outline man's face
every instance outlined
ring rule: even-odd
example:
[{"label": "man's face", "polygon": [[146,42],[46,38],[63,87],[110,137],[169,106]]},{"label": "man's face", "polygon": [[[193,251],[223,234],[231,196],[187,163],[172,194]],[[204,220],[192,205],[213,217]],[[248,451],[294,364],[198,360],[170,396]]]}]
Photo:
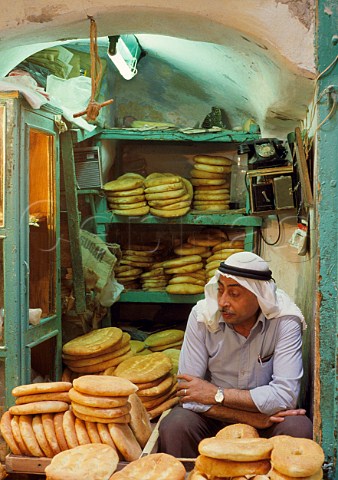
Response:
[{"label": "man's face", "polygon": [[248,290],[240,285],[234,280],[221,275],[218,282],[218,292],[217,296],[219,308],[222,314],[222,316],[225,322],[234,326],[239,325],[243,327],[251,328],[254,324],[256,322],[259,310],[259,305],[256,296]]}]

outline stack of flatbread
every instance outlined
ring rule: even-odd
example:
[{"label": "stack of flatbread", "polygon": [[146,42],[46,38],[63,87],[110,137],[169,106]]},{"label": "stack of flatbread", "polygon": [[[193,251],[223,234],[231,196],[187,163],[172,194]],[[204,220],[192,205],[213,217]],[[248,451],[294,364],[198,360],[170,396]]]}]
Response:
[{"label": "stack of flatbread", "polygon": [[141,278],[142,290],[147,291],[163,291],[167,285],[169,280],[170,276],[166,274],[161,261],[161,264],[157,263],[152,267],[148,271],[141,274]]},{"label": "stack of flatbread", "polygon": [[149,207],[147,204],[144,193],[144,177],[136,173],[127,173],[122,175],[115,180],[106,183],[103,187],[107,200],[108,206],[113,212],[114,214],[126,216],[141,216],[149,213]]},{"label": "stack of flatbread", "polygon": [[114,368],[125,359],[133,355],[130,346],[130,335],[119,328],[115,327],[108,327],[100,329],[94,330],[88,333],[78,337],[66,343],[63,347],[63,360],[67,367],[74,372],[82,374],[99,373],[104,372],[105,370]]},{"label": "stack of flatbread", "polygon": [[[218,477],[221,480],[231,478],[245,478],[251,476],[255,478],[270,478],[267,475],[271,468],[270,459],[273,446],[271,439],[261,438],[255,433],[253,427],[247,426],[254,431],[243,432],[243,425],[241,424],[230,425],[230,432],[226,431],[226,427],[218,432],[215,437],[205,438],[199,443],[198,448],[200,455],[196,458],[194,470],[189,477],[189,480],[200,480]],[[243,437],[237,435],[243,433]]]},{"label": "stack of flatbread", "polygon": [[204,259],[211,254],[209,247],[195,246],[187,242],[180,245],[173,249],[178,258],[185,260],[191,256],[198,255],[200,258],[200,264],[202,261],[202,266],[200,269],[190,272],[179,272],[172,275],[167,288],[168,293],[177,294],[194,294],[203,293],[205,283]]},{"label": "stack of flatbread", "polygon": [[194,187],[194,193],[193,208],[196,210],[202,210],[223,211],[229,209],[230,193],[230,181],[231,167],[234,161],[222,156],[198,155],[194,157],[194,166],[190,173],[191,175],[191,182]]},{"label": "stack of flatbread", "polygon": [[166,289],[166,292],[170,294],[196,294],[203,293],[204,289],[204,284],[202,279],[204,275],[200,273],[204,266],[201,255],[181,255],[173,259],[162,262],[166,274],[172,276]]},{"label": "stack of flatbread", "polygon": [[[88,375],[74,380],[73,387],[70,391],[70,397],[72,401],[72,410],[76,418],[76,423],[79,419],[85,424],[89,438],[92,443],[96,442],[105,443],[115,448],[124,459],[128,461],[134,460],[140,456],[142,451],[141,446],[132,430],[131,425],[137,423],[140,425],[139,418],[131,418],[142,416],[142,423],[144,427],[148,423],[143,419],[147,418],[146,412],[143,412],[135,407],[132,410],[132,404],[129,400],[132,395],[137,391],[137,386],[127,379],[114,376]],[[150,433],[150,427],[145,434],[149,439]]]},{"label": "stack of flatbread", "polygon": [[193,196],[193,189],[191,183],[186,179],[178,175],[170,173],[152,173],[145,178],[145,193],[146,199],[150,208],[150,213],[156,216],[168,218],[173,217],[179,217],[184,215],[189,212]]},{"label": "stack of flatbread", "polygon": [[124,290],[128,291],[129,290],[136,290],[140,288],[140,284],[139,282],[140,276],[144,270],[142,268],[130,266],[131,265],[119,265],[114,267],[115,278],[118,282],[124,286]]},{"label": "stack of flatbread", "polygon": [[206,261],[205,267],[207,279],[208,281],[212,277],[219,266],[221,261],[223,261],[231,255],[235,253],[244,251],[244,242],[240,240],[230,241],[221,242],[215,245],[212,249],[212,254]]},{"label": "stack of flatbread", "polygon": [[149,335],[144,342],[146,348],[154,352],[159,352],[171,348],[176,348],[180,349],[183,342],[184,334],[184,330],[174,329],[169,329],[158,332]]},{"label": "stack of flatbread", "polygon": [[34,456],[37,457],[44,456],[51,457],[62,451],[56,436],[54,424],[54,417],[59,416],[63,416],[65,412],[69,411],[70,398],[68,393],[71,387],[71,383],[65,382],[52,382],[48,383],[40,383],[24,385],[16,387],[11,391],[16,400],[16,404],[3,414],[0,425],[2,435],[12,452],[16,455]]},{"label": "stack of flatbread", "polygon": [[[13,389],[13,394],[17,395],[18,404],[2,415],[0,426],[1,433],[13,454],[38,457],[45,456],[50,458],[65,450],[72,449],[82,445],[93,443],[100,443],[110,445],[119,455],[123,460],[132,461],[139,457],[142,449],[151,435],[151,428],[150,421],[147,411],[135,393],[137,387],[127,380],[122,378],[101,376],[83,376],[74,382],[74,386],[65,382],[55,382],[20,386]],[[57,400],[63,393],[67,393],[68,402],[49,400],[53,394]],[[27,403],[19,403],[37,396],[41,399]],[[15,411],[16,406],[21,407],[26,406],[25,410]],[[72,404],[70,411],[69,404],[70,400]],[[36,414],[32,412],[41,412]]]},{"label": "stack of flatbread", "polygon": [[171,374],[172,364],[171,359],[161,352],[155,352],[148,355],[138,355],[124,361],[117,367],[114,373],[117,376],[128,379],[138,387],[137,394],[147,411],[150,418],[156,418],[166,410],[177,404],[179,400],[176,395],[177,387],[177,382],[176,377]]},{"label": "stack of flatbread", "polygon": [[[115,276],[118,281],[123,284],[126,290],[139,289],[141,282],[143,290],[144,289],[161,286],[161,282],[162,278],[158,278],[158,273],[154,267],[158,260],[159,256],[163,254],[163,246],[158,244],[132,244],[127,247],[122,249],[122,258],[118,267],[115,268]],[[145,271],[146,275],[143,274]]]}]

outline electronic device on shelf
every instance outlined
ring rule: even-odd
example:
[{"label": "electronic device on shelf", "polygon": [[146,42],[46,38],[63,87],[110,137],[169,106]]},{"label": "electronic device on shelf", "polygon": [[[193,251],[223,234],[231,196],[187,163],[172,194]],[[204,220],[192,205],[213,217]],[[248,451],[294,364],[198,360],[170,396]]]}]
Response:
[{"label": "electronic device on shelf", "polygon": [[287,150],[282,141],[276,138],[262,138],[262,139],[244,142],[239,145],[238,150],[238,155],[247,154],[248,156],[248,170],[254,170],[264,168],[270,168],[284,166],[288,164],[287,155]]}]

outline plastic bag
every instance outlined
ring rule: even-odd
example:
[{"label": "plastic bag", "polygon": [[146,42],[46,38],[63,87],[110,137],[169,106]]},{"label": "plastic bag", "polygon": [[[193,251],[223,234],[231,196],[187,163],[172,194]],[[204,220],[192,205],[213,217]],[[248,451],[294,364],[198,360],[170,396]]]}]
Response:
[{"label": "plastic bag", "polygon": [[81,76],[67,79],[60,78],[50,74],[47,78],[46,92],[55,98],[60,101],[60,103],[74,114],[86,109],[91,96],[91,78],[85,76]]}]

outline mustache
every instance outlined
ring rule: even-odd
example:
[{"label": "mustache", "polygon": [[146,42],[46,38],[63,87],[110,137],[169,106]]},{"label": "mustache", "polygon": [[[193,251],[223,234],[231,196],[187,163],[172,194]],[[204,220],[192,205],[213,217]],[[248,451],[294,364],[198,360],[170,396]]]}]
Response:
[{"label": "mustache", "polygon": [[224,309],[220,309],[220,311],[219,309],[220,313],[225,314],[233,314],[235,313],[230,310]]}]

